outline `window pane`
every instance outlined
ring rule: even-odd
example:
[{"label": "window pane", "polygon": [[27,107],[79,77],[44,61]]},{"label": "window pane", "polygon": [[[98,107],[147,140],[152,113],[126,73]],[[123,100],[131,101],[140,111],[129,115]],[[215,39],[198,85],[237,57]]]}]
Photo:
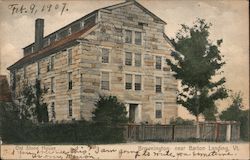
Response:
[{"label": "window pane", "polygon": [[52,77],[51,80],[51,93],[54,93],[54,85],[55,87],[54,81],[54,77]]},{"label": "window pane", "polygon": [[141,65],[141,54],[140,53],[136,53],[135,56],[135,66],[140,67]]},{"label": "window pane", "polygon": [[70,100],[68,101],[68,105],[69,109],[68,107],[69,111],[69,115],[71,118],[72,114],[72,100]]},{"label": "window pane", "polygon": [[135,44],[140,45],[142,44],[142,36],[141,32],[135,32]]},{"label": "window pane", "polygon": [[54,56],[51,57],[50,66],[51,68],[49,69],[53,70],[54,68]]},{"label": "window pane", "polygon": [[156,77],[156,92],[158,93],[162,92],[162,81],[161,77]]},{"label": "window pane", "polygon": [[109,72],[102,72],[102,80],[109,81]]},{"label": "window pane", "polygon": [[26,74],[27,70],[26,71],[26,66],[24,66],[23,70],[23,74],[24,80],[26,78]]},{"label": "window pane", "polygon": [[109,90],[110,86],[109,88],[109,72],[102,72],[101,83],[101,89],[105,90]]},{"label": "window pane", "polygon": [[53,101],[51,104],[51,113],[52,117],[50,118],[55,119],[56,115],[55,114],[55,103]]},{"label": "window pane", "polygon": [[73,84],[72,79],[72,72],[69,72],[68,75],[68,89],[71,90],[73,86],[73,85],[72,82]]},{"label": "window pane", "polygon": [[161,56],[156,56],[156,67],[155,65],[156,69],[161,69],[161,64],[162,66],[161,61]]},{"label": "window pane", "polygon": [[132,75],[130,74],[126,74],[125,81],[125,89],[132,89]]},{"label": "window pane", "polygon": [[68,65],[71,65],[72,63],[72,49],[68,49]]},{"label": "window pane", "polygon": [[132,31],[128,30],[125,30],[125,43],[132,43]]},{"label": "window pane", "polygon": [[132,53],[130,52],[126,52],[125,55],[125,65],[127,65],[131,66],[132,64]]},{"label": "window pane", "polygon": [[141,75],[135,75],[135,90],[141,90]]},{"label": "window pane", "polygon": [[102,63],[109,63],[109,49],[103,48],[102,49]]},{"label": "window pane", "polygon": [[84,28],[88,28],[87,27],[92,25],[95,24],[96,19],[96,15],[95,15],[93,16],[92,16],[88,18],[84,21]]},{"label": "window pane", "polygon": [[155,117],[158,118],[162,118],[162,103],[161,102],[157,102],[156,104],[155,113]]},{"label": "window pane", "polygon": [[37,62],[37,75],[40,75],[40,62]]}]

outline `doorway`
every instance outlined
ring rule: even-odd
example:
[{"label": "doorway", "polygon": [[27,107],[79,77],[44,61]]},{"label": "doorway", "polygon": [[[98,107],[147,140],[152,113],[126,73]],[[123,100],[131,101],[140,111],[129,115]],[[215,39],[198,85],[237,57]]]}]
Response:
[{"label": "doorway", "polygon": [[135,123],[136,117],[136,112],[138,105],[139,104],[129,104],[129,122],[131,123]]}]

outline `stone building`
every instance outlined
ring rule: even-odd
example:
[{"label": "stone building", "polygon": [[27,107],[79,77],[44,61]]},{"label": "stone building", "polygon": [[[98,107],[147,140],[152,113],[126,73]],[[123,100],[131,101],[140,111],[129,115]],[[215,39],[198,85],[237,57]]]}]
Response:
[{"label": "stone building", "polygon": [[125,2],[96,10],[81,18],[44,37],[43,35],[44,19],[37,19],[35,23],[35,42],[23,48],[24,57],[9,67],[11,83],[14,98],[19,99],[23,81],[34,83],[36,79],[40,79],[42,84],[50,90],[45,96],[45,100],[49,106],[48,108],[50,120],[57,121],[79,119],[91,120],[95,102],[100,95],[115,95],[122,102],[126,105],[130,121],[135,123],[146,122],[153,124],[158,123],[165,124],[169,123],[170,119],[177,116],[177,106],[176,102],[177,80],[173,77],[169,67],[164,60],[171,57],[171,53],[174,49],[164,32],[165,22],[134,0]]}]

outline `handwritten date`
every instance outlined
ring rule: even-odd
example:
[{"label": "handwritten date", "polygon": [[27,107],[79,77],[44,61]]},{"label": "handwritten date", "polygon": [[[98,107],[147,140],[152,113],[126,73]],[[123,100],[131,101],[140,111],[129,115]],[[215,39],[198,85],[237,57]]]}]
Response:
[{"label": "handwritten date", "polygon": [[68,7],[67,3],[55,4],[48,4],[38,5],[34,3],[29,4],[31,5],[17,4],[10,4],[8,7],[8,8],[11,12],[12,15],[17,14],[33,14],[35,15],[40,12],[41,13],[48,13],[54,11],[59,11],[61,15],[69,10]]}]

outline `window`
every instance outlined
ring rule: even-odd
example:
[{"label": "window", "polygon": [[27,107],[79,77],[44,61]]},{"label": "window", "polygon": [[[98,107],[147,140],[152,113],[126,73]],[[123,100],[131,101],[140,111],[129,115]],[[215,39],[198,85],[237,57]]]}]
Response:
[{"label": "window", "polygon": [[133,66],[132,65],[132,53],[130,52],[126,52],[125,55],[125,65]]},{"label": "window", "polygon": [[72,100],[69,100],[68,103],[68,108],[69,110],[68,109],[69,113],[69,117],[72,117]]},{"label": "window", "polygon": [[40,75],[40,62],[37,62],[37,75]]},{"label": "window", "polygon": [[94,15],[88,18],[84,21],[84,26],[85,28],[94,24],[95,24],[96,19],[96,15]]},{"label": "window", "polygon": [[81,21],[80,24],[80,28],[84,28],[84,21]]},{"label": "window", "polygon": [[109,90],[110,89],[109,84],[109,72],[102,72],[101,77],[101,89],[104,90]]},{"label": "window", "polygon": [[103,48],[102,49],[102,63],[109,63],[109,49]]},{"label": "window", "polygon": [[27,72],[26,66],[24,66],[23,71],[23,76],[25,80],[26,78],[26,73],[27,75],[26,71]]},{"label": "window", "polygon": [[135,44],[140,45],[142,44],[142,36],[141,32],[135,32]]},{"label": "window", "polygon": [[125,43],[132,43],[132,31],[128,30],[125,30]]},{"label": "window", "polygon": [[161,93],[162,91],[162,78],[160,77],[156,77],[156,93]]},{"label": "window", "polygon": [[155,61],[156,59],[155,68],[160,70],[162,68],[162,64],[161,60],[162,62],[162,57],[160,56],[156,56],[156,57]]},{"label": "window", "polygon": [[72,63],[72,49],[68,49],[68,65],[71,65]]},{"label": "window", "polygon": [[55,103],[53,101],[51,104],[51,119],[55,119],[56,118],[55,109]]},{"label": "window", "polygon": [[70,27],[68,30],[68,34],[71,35],[72,33],[72,31]]},{"label": "window", "polygon": [[135,65],[136,67],[140,67],[141,65],[141,54],[139,53],[135,53]]},{"label": "window", "polygon": [[55,57],[53,56],[51,56],[50,63],[50,69],[53,70],[54,68],[54,61]]},{"label": "window", "polygon": [[126,74],[125,77],[125,89],[127,90],[131,90],[132,88],[132,74]]},{"label": "window", "polygon": [[54,79],[56,78],[52,77],[51,78],[51,93],[55,93],[55,80]]},{"label": "window", "polygon": [[160,102],[156,102],[155,111],[155,118],[162,118],[162,103]]},{"label": "window", "polygon": [[73,86],[73,85],[72,82],[73,84],[72,79],[72,72],[69,72],[68,75],[68,90],[71,90]]},{"label": "window", "polygon": [[135,90],[141,90],[141,75],[135,75]]}]

